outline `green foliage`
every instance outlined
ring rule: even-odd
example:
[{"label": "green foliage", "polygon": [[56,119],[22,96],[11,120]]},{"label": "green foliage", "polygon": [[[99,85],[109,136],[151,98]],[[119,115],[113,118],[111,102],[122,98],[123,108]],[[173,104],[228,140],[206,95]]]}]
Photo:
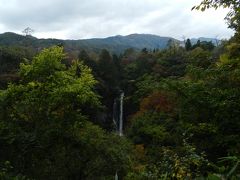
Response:
[{"label": "green foliage", "polygon": [[205,158],[204,154],[200,154],[200,155],[197,153],[195,148],[189,144],[184,140],[183,146],[180,150],[176,151],[167,148],[163,148],[162,151],[162,157],[160,158],[160,162],[157,163],[159,174],[168,172],[167,173],[169,178],[184,179],[190,179],[195,178],[199,176],[207,170],[203,169],[206,168],[209,164],[207,160]]},{"label": "green foliage", "polygon": [[145,113],[145,114],[137,116],[132,120],[132,124],[130,129],[129,130],[129,136],[133,141],[134,143],[139,144],[143,144],[146,146],[150,145],[150,146],[155,144],[158,145],[162,145],[169,144],[171,141],[171,137],[167,128],[167,127],[171,126],[170,123],[171,123],[171,119],[163,115],[159,116],[158,114]]},{"label": "green foliage", "polygon": [[8,161],[5,161],[3,165],[4,166],[0,166],[1,170],[0,168],[0,179],[7,180],[31,180],[25,176],[21,175],[22,174],[14,175],[15,174],[11,172],[13,168],[11,165],[12,164]]},{"label": "green foliage", "polygon": [[[152,147],[152,149],[146,148],[146,157],[147,161],[145,161],[146,165],[142,170],[135,173],[131,173],[127,176],[130,180],[131,178],[144,179],[194,179],[201,176],[204,173],[206,173],[206,167],[210,166],[210,164],[203,153],[199,154],[197,153],[195,148],[189,144],[184,140],[183,145],[180,149],[178,148],[172,148],[161,146],[163,147]],[[158,149],[154,153],[151,151]]]},{"label": "green foliage", "polygon": [[198,47],[194,49],[188,53],[188,59],[187,57],[189,64],[191,64],[195,66],[203,68],[207,68],[211,65],[212,65],[214,61],[213,60],[212,54],[208,51],[201,49],[203,48]]},{"label": "green foliage", "polygon": [[48,77],[55,75],[56,72],[65,70],[67,68],[60,62],[62,61],[64,57],[63,50],[62,48],[52,48],[48,49],[44,49],[40,54],[33,58],[31,64],[21,64],[20,67],[20,76],[24,79],[28,81],[33,81],[31,80],[40,81],[46,81]]},{"label": "green foliage", "polygon": [[116,78],[117,74],[116,67],[113,61],[111,56],[108,51],[104,49],[101,53],[99,57],[98,63],[99,71],[99,76],[107,83],[109,87],[115,87],[117,85]]},{"label": "green foliage", "polygon": [[227,179],[233,179],[237,178],[237,174],[239,177],[240,167],[239,169],[240,159],[238,157],[234,156],[228,156],[230,157],[226,157],[220,158],[221,161],[219,162],[227,162],[230,164],[226,167],[224,167],[225,171],[226,171],[228,172],[224,175],[226,178]]},{"label": "green foliage", "polygon": [[84,50],[83,50],[79,53],[78,58],[84,62],[84,64],[91,68],[93,71],[93,72],[97,72],[97,65],[95,61],[89,57],[88,53]]},{"label": "green foliage", "polygon": [[[134,143],[144,147],[144,158],[140,158],[140,162],[144,167],[137,171],[138,176],[133,173],[131,177],[142,179],[150,178],[154,179],[167,177],[180,179],[191,178],[189,179],[203,176],[217,179],[226,177],[227,173],[235,171],[237,162],[229,167],[227,162],[223,162],[222,166],[217,167],[219,157],[239,154],[239,118],[240,113],[239,100],[239,70],[238,43],[229,43],[225,45],[225,49],[218,60],[214,59],[214,55],[210,48],[201,48],[201,42],[199,41],[196,48],[187,52],[180,49],[171,49],[157,53],[158,61],[157,60],[158,68],[165,71],[181,63],[187,65],[187,69],[180,67],[185,72],[177,76],[173,77],[171,73],[161,73],[164,71],[157,71],[153,73],[148,73],[144,75],[135,82],[135,94],[131,96],[132,100],[138,105],[137,113],[131,116],[128,136],[132,139]],[[162,108],[168,104],[162,96],[156,94],[156,92],[166,92],[175,100],[171,111],[167,111]],[[181,143],[183,132],[187,138],[187,142]],[[180,54],[179,61],[173,61],[176,54]],[[168,152],[163,160],[161,155],[164,151]],[[177,164],[178,169],[170,168]],[[176,69],[169,71],[176,73]],[[237,177],[235,172],[233,179]]]},{"label": "green foliage", "polygon": [[173,47],[163,51],[159,52],[157,58],[158,58],[157,63],[157,64],[161,70],[159,75],[164,77],[173,76],[180,77],[178,76],[183,76],[185,70],[186,54],[186,53],[183,48],[177,46],[176,48],[175,46]]},{"label": "green foliage", "polygon": [[192,49],[199,48],[201,48],[206,51],[212,51],[215,47],[215,46],[211,41],[207,42],[208,41],[202,41],[198,40],[197,43],[192,46]]},{"label": "green foliage", "polygon": [[2,89],[6,87],[9,82],[13,82],[18,80],[19,78],[16,72],[19,68],[19,64],[24,61],[25,58],[31,59],[34,53],[34,51],[30,48],[21,47],[17,47],[13,46],[15,47],[0,47],[0,88]]},{"label": "green foliage", "polygon": [[[98,57],[94,54],[88,55],[85,51],[81,51],[79,55],[80,60],[68,61],[68,65],[62,61],[67,59],[62,47],[54,47],[44,50],[38,55],[23,63],[22,59],[27,55],[20,50],[2,48],[1,57],[8,56],[0,60],[11,68],[2,72],[12,72],[21,62],[18,83],[12,83],[4,90],[0,90],[0,178],[25,179],[113,179],[117,171],[120,179],[239,179],[240,117],[240,78],[239,14],[239,3],[234,0],[229,1],[221,0],[204,0],[196,9],[204,10],[208,8],[229,7],[232,13],[228,15],[230,26],[236,30],[236,35],[230,40],[215,48],[213,43],[198,40],[194,45],[188,38],[185,48],[179,46],[178,41],[169,38],[164,40],[167,49],[150,51],[151,42],[159,43],[159,39],[153,36],[144,36],[148,46],[143,48],[138,35],[130,35],[126,49],[133,43],[138,42],[141,52],[129,48],[120,56],[110,54],[108,50],[102,50]],[[124,91],[124,130],[126,137],[121,137],[100,128],[97,124],[112,132],[112,108],[114,99],[118,98],[120,89]],[[99,51],[99,46],[113,50],[118,44],[111,46],[112,41],[122,43],[122,36],[108,38],[108,43],[102,46],[102,40],[96,40],[80,42],[74,41],[64,41],[64,47],[69,51],[74,50],[82,43],[86,46],[96,43],[92,48],[94,52]],[[33,37],[26,37],[25,42],[38,41]],[[12,67],[7,62],[17,62]],[[49,45],[58,40],[48,41]],[[80,51],[76,49],[75,55]],[[47,42],[43,40],[42,45]]]},{"label": "green foliage", "polygon": [[[6,90],[0,92],[0,135],[1,155],[0,162],[10,161],[12,166],[11,172],[13,175],[22,174],[30,178],[51,179],[103,179],[114,176],[116,169],[122,177],[131,167],[131,144],[124,138],[120,138],[116,135],[107,133],[99,127],[88,121],[93,111],[96,111],[100,106],[99,97],[93,90],[96,83],[91,73],[91,70],[80,62],[76,61],[72,66],[68,68],[61,63],[64,57],[63,49],[59,47],[53,47],[44,50],[34,58],[32,62],[28,64],[21,64],[20,71],[21,80],[19,84],[10,84]],[[76,75],[76,69],[80,69],[80,75]]]}]

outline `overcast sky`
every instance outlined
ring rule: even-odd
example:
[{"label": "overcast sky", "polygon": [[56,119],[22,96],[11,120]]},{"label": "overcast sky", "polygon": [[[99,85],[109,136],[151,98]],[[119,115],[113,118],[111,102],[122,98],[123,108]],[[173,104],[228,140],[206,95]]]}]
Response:
[{"label": "overcast sky", "polygon": [[98,37],[104,37],[116,35],[125,35],[135,33],[155,34],[162,36],[170,36],[179,39],[183,37],[208,37],[229,38],[233,33],[227,26],[224,20],[227,10],[208,10],[205,12],[191,11],[192,7],[197,4],[202,0],[0,0],[0,33],[7,32],[15,32],[20,34],[23,29],[30,27],[35,30],[33,36],[40,38],[80,39]]}]

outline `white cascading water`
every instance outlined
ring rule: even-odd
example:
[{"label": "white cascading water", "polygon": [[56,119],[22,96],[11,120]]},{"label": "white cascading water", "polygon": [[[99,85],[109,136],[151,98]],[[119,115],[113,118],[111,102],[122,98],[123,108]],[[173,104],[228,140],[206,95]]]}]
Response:
[{"label": "white cascading water", "polygon": [[118,119],[116,116],[117,106],[117,100],[115,97],[113,107],[113,122],[116,128],[116,131],[118,131],[118,127],[117,123]]},{"label": "white cascading water", "polygon": [[[117,124],[116,115],[117,114],[118,116],[118,113],[116,113],[117,101],[118,100],[114,99],[113,110],[113,121],[116,127],[116,129],[119,133],[119,136],[123,136],[123,104],[124,92],[121,92],[120,97],[120,106],[119,121],[118,120],[119,124]],[[118,174],[116,170],[115,179],[116,180],[118,180]],[[119,130],[118,128],[119,126]]]},{"label": "white cascading water", "polygon": [[124,92],[121,92],[120,99],[120,109],[119,124],[119,135],[122,136],[123,136],[123,104]]}]

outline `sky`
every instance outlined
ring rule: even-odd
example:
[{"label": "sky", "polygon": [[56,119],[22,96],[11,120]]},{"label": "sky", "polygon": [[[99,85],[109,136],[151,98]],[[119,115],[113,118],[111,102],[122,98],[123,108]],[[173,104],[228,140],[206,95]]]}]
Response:
[{"label": "sky", "polygon": [[7,32],[14,32],[20,34],[27,26],[34,30],[33,36],[40,38],[76,39],[100,38],[117,35],[126,35],[135,33],[154,34],[162,36],[174,37],[178,39],[200,37],[208,37],[221,39],[233,36],[233,31],[227,28],[224,18],[229,10],[223,9],[215,10],[211,9],[204,12],[190,10],[194,5],[198,5],[201,0],[0,0],[0,33]]}]

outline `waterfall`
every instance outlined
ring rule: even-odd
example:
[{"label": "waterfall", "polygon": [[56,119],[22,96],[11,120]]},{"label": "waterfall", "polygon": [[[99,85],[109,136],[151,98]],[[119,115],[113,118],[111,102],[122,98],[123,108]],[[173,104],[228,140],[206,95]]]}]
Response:
[{"label": "waterfall", "polygon": [[118,127],[117,123],[118,119],[116,115],[117,113],[117,100],[115,97],[113,105],[113,122],[116,128],[116,131],[118,131]]},{"label": "waterfall", "polygon": [[120,96],[119,96],[114,99],[113,108],[113,122],[116,128],[116,130],[119,135],[119,136],[123,136],[123,106],[124,92],[122,91],[120,91]]},{"label": "waterfall", "polygon": [[[119,102],[118,104],[119,98],[115,98],[114,100],[113,107],[113,122],[116,128],[116,130],[119,134],[119,136],[123,136],[123,104],[124,92],[122,91],[120,91],[120,100],[120,104]],[[116,170],[115,179],[116,180],[118,180],[118,174]],[[119,111],[120,109],[119,114],[117,110],[117,109],[119,103]]]},{"label": "waterfall", "polygon": [[[117,133],[119,133],[119,136],[123,136],[123,104],[124,92],[122,91],[120,91],[121,95],[120,93],[120,103],[117,103],[119,100],[119,98],[115,98],[113,104],[113,122],[116,127]],[[118,180],[118,174],[116,170],[115,178],[113,179]],[[119,115],[117,109],[118,105],[119,104]]]},{"label": "waterfall", "polygon": [[121,92],[120,99],[120,109],[119,124],[119,135],[122,136],[123,136],[123,104],[124,92]]},{"label": "waterfall", "polygon": [[118,180],[118,176],[117,171],[115,175],[115,180]]}]

